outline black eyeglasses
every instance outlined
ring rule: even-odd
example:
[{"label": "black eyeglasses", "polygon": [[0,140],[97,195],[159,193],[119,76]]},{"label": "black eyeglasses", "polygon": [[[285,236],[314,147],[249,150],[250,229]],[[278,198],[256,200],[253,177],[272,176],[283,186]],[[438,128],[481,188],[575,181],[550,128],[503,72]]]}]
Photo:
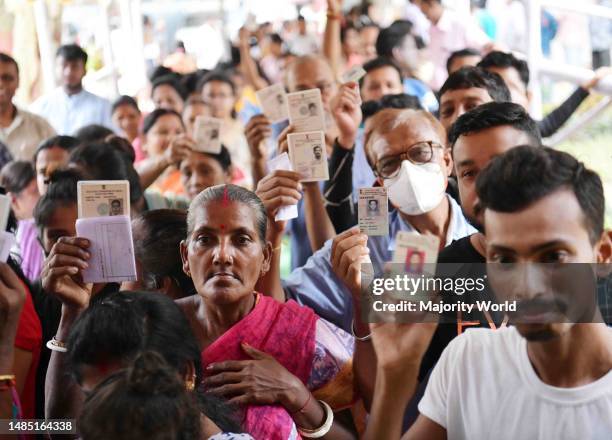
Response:
[{"label": "black eyeglasses", "polygon": [[430,141],[422,141],[412,145],[404,152],[398,155],[384,157],[379,160],[376,166],[376,175],[384,179],[388,179],[396,177],[399,173],[403,161],[408,160],[416,165],[428,163],[432,161],[434,154],[434,148],[439,149],[445,149],[442,145],[436,142]]}]

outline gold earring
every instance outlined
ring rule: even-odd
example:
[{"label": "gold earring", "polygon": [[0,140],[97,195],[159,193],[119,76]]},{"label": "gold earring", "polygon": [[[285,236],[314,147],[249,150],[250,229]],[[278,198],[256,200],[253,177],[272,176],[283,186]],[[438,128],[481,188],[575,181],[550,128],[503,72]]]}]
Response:
[{"label": "gold earring", "polygon": [[190,379],[186,381],[185,388],[186,386],[187,391],[192,392],[195,388],[196,377],[194,373],[193,375]]}]

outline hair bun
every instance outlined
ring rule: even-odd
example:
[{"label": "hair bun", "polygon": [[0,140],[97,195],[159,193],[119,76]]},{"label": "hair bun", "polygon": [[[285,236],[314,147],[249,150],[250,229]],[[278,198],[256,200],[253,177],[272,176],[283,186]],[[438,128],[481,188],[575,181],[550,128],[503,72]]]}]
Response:
[{"label": "hair bun", "polygon": [[137,393],[153,395],[164,394],[170,396],[175,396],[180,394],[185,388],[176,371],[170,367],[161,355],[156,352],[151,351],[147,351],[138,355],[134,360],[128,370],[127,375],[127,385],[130,390]]}]

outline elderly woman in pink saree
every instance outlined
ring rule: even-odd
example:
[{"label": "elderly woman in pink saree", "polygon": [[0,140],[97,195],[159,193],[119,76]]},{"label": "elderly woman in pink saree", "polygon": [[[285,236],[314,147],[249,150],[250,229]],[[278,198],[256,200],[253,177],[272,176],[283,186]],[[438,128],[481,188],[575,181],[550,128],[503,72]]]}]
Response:
[{"label": "elderly woman in pink saree", "polygon": [[[203,349],[202,357],[206,372],[203,385],[208,391],[224,397],[243,408],[243,428],[256,439],[275,440],[297,439],[325,431],[333,421],[333,411],[350,406],[357,398],[356,390],[361,386],[355,378],[366,375],[353,374],[353,355],[357,346],[351,336],[320,318],[311,310],[292,301],[281,303],[254,291],[258,279],[268,271],[273,250],[270,243],[266,241],[266,211],[261,201],[254,193],[234,185],[221,185],[206,189],[192,201],[188,216],[188,231],[186,240],[180,244],[184,271],[192,278],[198,295],[179,300]],[[340,426],[334,424],[324,438],[345,438]]]}]

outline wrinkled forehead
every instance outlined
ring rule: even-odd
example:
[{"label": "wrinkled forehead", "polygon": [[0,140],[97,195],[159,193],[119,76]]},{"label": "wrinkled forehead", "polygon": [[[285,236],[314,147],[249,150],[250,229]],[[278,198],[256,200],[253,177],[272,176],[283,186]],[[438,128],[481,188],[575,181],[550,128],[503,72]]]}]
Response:
[{"label": "wrinkled forehead", "polygon": [[325,61],[319,58],[313,58],[306,60],[296,60],[290,65],[288,73],[288,84],[291,90],[301,87],[315,88],[320,82],[332,82],[334,78],[330,67]]},{"label": "wrinkled forehead", "polygon": [[366,131],[370,130],[371,134],[369,138],[368,146],[368,150],[374,159],[382,157],[391,154],[397,154],[396,150],[403,151],[407,147],[416,143],[424,141],[431,141],[436,142],[442,145],[446,145],[444,130],[440,124],[432,118],[428,118],[423,112],[412,110],[405,110],[398,113],[392,118],[380,124],[370,119]]},{"label": "wrinkled forehead", "polygon": [[222,197],[218,199],[208,200],[203,200],[199,198],[194,199],[190,206],[188,214],[188,235],[199,229],[208,228],[218,230],[234,230],[239,228],[251,231],[256,231],[256,215],[255,210],[243,202],[231,200]]}]

